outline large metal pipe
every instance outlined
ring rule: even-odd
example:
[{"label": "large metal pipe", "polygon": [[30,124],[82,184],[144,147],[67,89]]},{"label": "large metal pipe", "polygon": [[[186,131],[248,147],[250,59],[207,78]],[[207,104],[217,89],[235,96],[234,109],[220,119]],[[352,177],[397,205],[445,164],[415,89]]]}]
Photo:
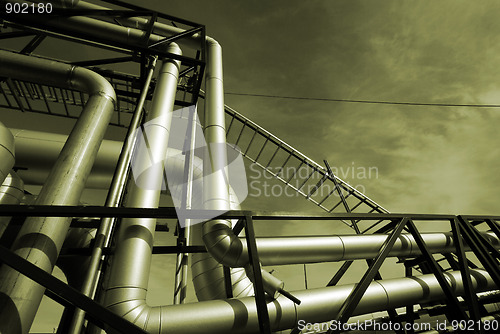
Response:
[{"label": "large metal pipe", "polygon": [[[252,296],[238,299],[216,300],[187,304],[167,306],[155,309],[155,313],[150,315],[150,320],[145,329],[152,333],[200,334],[245,333],[259,333],[259,327],[255,300]],[[281,295],[276,300],[269,300],[267,305],[272,330],[277,331],[293,328],[301,321],[308,323],[319,323],[329,321],[337,315],[342,305],[354,288],[355,284],[297,291],[292,293],[303,302],[298,306]],[[400,307],[407,305],[442,300],[444,296],[443,291],[433,274],[419,276],[377,281],[371,283],[354,311],[353,315],[358,315]],[[481,270],[471,270],[473,287],[476,292],[489,290],[497,288],[488,273]],[[451,285],[451,289],[458,295],[463,295],[464,291],[460,271],[443,273]],[[163,325],[160,330],[151,325],[153,319],[161,319]],[[139,309],[134,316],[142,316]]]},{"label": "large metal pipe", "polygon": [[[383,244],[389,235],[384,234],[374,234],[372,235],[351,235],[284,237],[257,238],[256,242],[262,264],[267,266],[278,265],[329,262],[364,259],[373,259],[378,255]],[[451,233],[424,233],[420,234],[430,253],[449,253],[457,251]],[[388,256],[395,257],[411,258],[421,255],[420,249],[411,234],[402,234],[397,239]],[[481,234],[496,248],[500,248],[500,239],[492,232],[485,232]],[[247,243],[243,243],[245,253]]]},{"label": "large metal pipe", "polygon": [[[149,306],[146,302],[146,297],[151,256],[156,224],[156,219],[123,219],[121,223],[115,240],[116,246],[109,271],[109,277],[105,289],[105,305],[118,314],[142,327],[148,324],[157,330],[162,327],[160,319],[154,316],[156,308]],[[150,110],[146,118],[144,135],[149,144],[147,148],[141,147],[136,149],[134,163],[145,165],[136,169],[144,171],[140,176],[134,175],[135,180],[130,179],[125,205],[131,207],[151,208],[158,207],[161,191],[159,187],[146,187],[152,185],[161,185],[164,181],[164,160],[167,155],[167,149],[180,65],[178,61],[164,59],[161,67]],[[175,44],[171,44],[168,49],[170,53],[181,54],[181,50]]]},{"label": "large metal pipe", "polygon": [[[45,184],[49,174],[67,139],[67,135],[21,129],[11,129],[10,129],[14,137],[16,150],[16,158],[15,167],[17,167],[19,175],[26,184],[35,185],[41,185]],[[108,189],[118,158],[122,144],[121,142],[109,140],[104,140],[100,147],[90,174],[86,183],[86,188]]]},{"label": "large metal pipe", "polygon": [[[21,178],[12,170],[7,176],[0,187],[0,204],[19,204],[24,196],[24,184]],[[0,216],[0,236],[1,238],[10,221],[11,217],[5,216]]]},{"label": "large metal pipe", "polygon": [[0,121],[0,184],[2,184],[14,165],[15,157],[14,151],[15,151],[14,143],[14,139],[12,133]]},{"label": "large metal pipe", "polygon": [[[132,159],[137,132],[145,113],[144,106],[157,61],[157,57],[153,57],[149,59],[148,70],[143,89],[138,100],[119,156],[105,203],[105,207],[119,207],[124,194],[127,181],[130,163]],[[101,264],[104,247],[111,245],[113,227],[115,226],[116,219],[112,217],[103,217],[96,232],[95,242],[92,247],[92,253],[89,259],[88,269],[80,289],[83,295],[93,298],[96,290],[96,285],[100,277],[101,271]],[[69,326],[69,333],[79,333],[83,325],[85,313],[80,309],[76,309]]]},{"label": "large metal pipe", "polygon": [[[77,205],[86,180],[113,112],[116,98],[112,86],[101,76],[87,69],[47,60],[4,51],[0,51],[0,76],[41,83],[88,93],[89,98],[54,166],[36,201],[37,205]],[[0,333],[27,333],[30,327],[44,292],[44,288],[10,267],[4,266],[0,269]],[[23,225],[13,245],[13,252],[35,264],[47,272],[51,272],[55,263],[69,227],[70,218],[28,218]]]}]

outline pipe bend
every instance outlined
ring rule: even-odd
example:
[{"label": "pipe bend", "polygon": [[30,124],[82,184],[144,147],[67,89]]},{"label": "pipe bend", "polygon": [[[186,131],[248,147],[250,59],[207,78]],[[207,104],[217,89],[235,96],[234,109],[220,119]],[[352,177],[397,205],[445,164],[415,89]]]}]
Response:
[{"label": "pipe bend", "polygon": [[99,74],[95,72],[85,68],[76,66],[72,66],[70,70],[70,74],[68,79],[68,83],[71,88],[76,90],[85,92],[91,95],[99,95],[103,96],[112,101],[115,106],[116,102],[116,95],[114,90],[111,84],[103,77]]},{"label": "pipe bend", "polygon": [[230,222],[223,220],[215,220],[204,223],[202,228],[203,240],[209,254],[218,262],[231,267],[245,267],[249,262],[248,252],[244,251],[246,247],[244,248],[241,240],[233,233]]},{"label": "pipe bend", "polygon": [[221,46],[219,42],[213,38],[209,36],[206,36],[206,39],[205,39],[207,46],[218,47],[222,48],[221,47]]}]

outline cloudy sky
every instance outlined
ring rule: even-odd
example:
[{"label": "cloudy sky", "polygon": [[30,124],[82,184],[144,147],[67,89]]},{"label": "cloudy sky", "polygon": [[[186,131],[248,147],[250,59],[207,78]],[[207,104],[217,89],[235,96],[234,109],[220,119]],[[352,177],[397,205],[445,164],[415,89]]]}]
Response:
[{"label": "cloudy sky", "polygon": [[[475,214],[500,214],[498,203],[500,178],[497,167],[500,161],[500,134],[496,127],[500,120],[500,108],[440,107],[348,103],[245,96],[229,94],[236,93],[318,98],[451,104],[500,104],[500,85],[498,81],[500,64],[500,1],[381,1],[229,1],[158,0],[140,2],[143,6],[207,25],[207,33],[223,45],[226,103],[318,162],[326,159],[337,168],[370,167],[377,168],[378,174],[369,178],[345,177],[352,184],[362,186],[368,196],[392,212]],[[244,204],[247,209],[319,212],[316,207],[300,198],[264,200],[250,197]],[[317,234],[346,232],[344,228],[336,229],[326,225],[290,223],[259,228],[263,234]],[[173,268],[169,261],[160,260],[153,269],[152,287],[171,286],[171,278],[165,269]],[[314,286],[324,285],[335,271],[336,265],[331,264],[329,268],[308,265],[310,283]],[[303,268],[296,266],[292,268],[277,268],[277,275],[284,277]],[[287,282],[290,289],[303,289],[303,277]]]},{"label": "cloudy sky", "polygon": [[[463,104],[499,104],[500,95],[497,70],[500,60],[500,23],[496,16],[500,3],[494,1],[475,3],[468,1],[274,1],[171,1],[167,2],[151,2],[152,8],[206,24],[208,34],[215,37],[223,46],[225,91],[229,93],[249,93],[281,96],[386,101]],[[378,178],[347,180],[354,184],[364,184],[367,195],[393,212],[464,213],[498,213],[499,178],[496,167],[499,157],[497,123],[500,119],[500,109],[491,108],[438,107],[345,103],[226,95],[227,103],[318,162],[327,158],[331,165],[339,167],[378,167]]]}]

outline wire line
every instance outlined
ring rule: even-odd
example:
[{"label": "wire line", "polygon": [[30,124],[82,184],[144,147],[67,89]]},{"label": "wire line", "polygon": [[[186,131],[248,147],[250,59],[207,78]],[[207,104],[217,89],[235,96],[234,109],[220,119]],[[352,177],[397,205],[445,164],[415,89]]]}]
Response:
[{"label": "wire line", "polygon": [[229,92],[225,92],[226,95],[247,96],[254,97],[275,98],[284,99],[303,100],[320,101],[331,102],[354,103],[375,104],[398,105],[423,106],[450,107],[463,107],[486,108],[500,108],[500,104],[463,104],[441,103],[432,103],[410,102],[385,101],[363,100],[344,99],[322,98],[303,97],[291,96],[270,95],[262,94],[241,93]]}]

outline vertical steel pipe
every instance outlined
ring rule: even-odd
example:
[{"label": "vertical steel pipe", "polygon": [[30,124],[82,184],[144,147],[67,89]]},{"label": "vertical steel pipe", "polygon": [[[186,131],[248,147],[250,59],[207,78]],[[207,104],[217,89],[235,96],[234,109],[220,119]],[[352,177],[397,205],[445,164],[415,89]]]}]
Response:
[{"label": "vertical steel pipe", "polygon": [[[20,177],[12,170],[7,176],[0,187],[0,204],[19,204],[24,196],[24,184]],[[5,216],[0,216],[0,236],[1,238],[10,221],[11,217]]]},{"label": "vertical steel pipe", "polygon": [[[196,107],[192,113],[190,109],[188,120],[186,141],[184,147],[187,148],[187,142],[189,142],[189,146],[184,153],[185,160],[184,169],[184,181],[182,195],[182,202],[181,209],[188,210],[192,208],[194,165],[194,154],[196,143],[197,108]],[[174,293],[174,304],[183,304],[185,300],[186,295],[188,272],[188,267],[189,253],[178,253],[176,260],[176,267]],[[182,236],[182,240],[185,246],[189,246],[191,239],[191,219],[186,219],[180,226],[179,236]]]},{"label": "vertical steel pipe", "polygon": [[[109,271],[109,277],[105,290],[105,305],[118,314],[133,322],[140,327],[150,326],[154,328],[161,328],[157,310],[146,304],[146,297],[152,249],[156,223],[156,219],[123,219],[121,223],[115,240],[116,246]],[[135,181],[130,178],[125,205],[131,207],[151,208],[158,207],[162,187],[147,187],[161,185],[164,181],[164,160],[167,155],[168,142],[173,108],[175,99],[180,63],[174,60],[164,59],[161,67],[150,110],[146,118],[144,135],[148,143],[148,148],[136,150],[134,163],[145,164],[136,168],[143,171],[137,184],[138,175],[134,175]],[[166,51],[177,54],[182,54],[177,45],[171,43]]]},{"label": "vertical steel pipe", "polygon": [[2,184],[14,165],[15,160],[15,156],[14,151],[15,150],[14,143],[14,138],[12,134],[8,128],[6,128],[0,121],[0,184]]},{"label": "vertical steel pipe", "polygon": [[[120,204],[125,189],[130,163],[132,158],[135,140],[140,123],[144,115],[144,105],[156,64],[158,58],[154,57],[150,61],[148,72],[143,89],[139,98],[119,157],[105,204],[106,207],[116,207]],[[97,231],[85,279],[82,284],[81,291],[84,295],[93,297],[99,276],[99,271],[103,253],[103,248],[109,246],[111,233],[115,223],[115,218],[110,217],[106,217],[102,219]],[[72,320],[69,326],[69,333],[76,334],[80,332],[84,322],[85,311],[80,309],[76,309]]]},{"label": "vertical steel pipe", "polygon": [[[81,91],[89,94],[89,98],[66,143],[36,201],[36,205],[77,205],[106,129],[113,113],[116,96],[112,86],[101,76],[89,70],[57,62],[26,56],[0,50],[0,75],[13,78]],[[44,288],[11,268],[3,265],[0,269],[0,333],[27,333],[31,325],[44,292]],[[52,271],[70,224],[70,218],[28,218],[22,227],[13,245],[14,252],[48,272]]]}]

